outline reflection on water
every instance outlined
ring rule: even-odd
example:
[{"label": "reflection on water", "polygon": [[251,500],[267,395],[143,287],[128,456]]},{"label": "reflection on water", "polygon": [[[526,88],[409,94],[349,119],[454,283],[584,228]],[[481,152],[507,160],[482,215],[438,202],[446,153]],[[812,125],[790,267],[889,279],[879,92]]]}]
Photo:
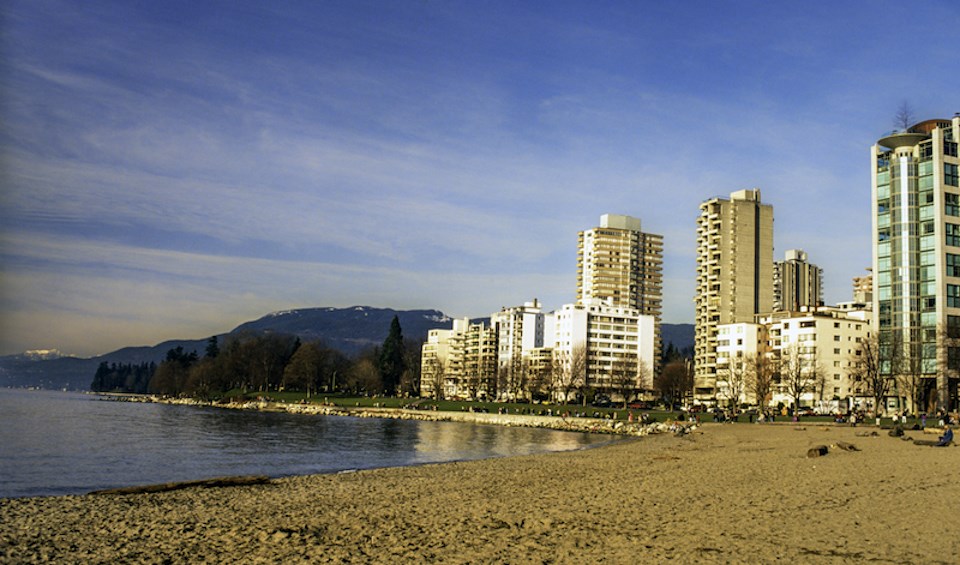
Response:
[{"label": "reflection on water", "polygon": [[98,489],[233,475],[264,474],[273,477],[534,453],[548,451],[576,449],[609,441],[610,437],[548,430],[441,422],[317,416],[105,401],[95,396],[61,392],[0,389],[0,497],[83,493]]},{"label": "reflection on water", "polygon": [[524,455],[549,451],[564,451],[580,449],[608,441],[610,439],[588,434],[574,433],[552,430],[515,427],[503,427],[491,425],[476,425],[448,422],[432,422],[430,426],[422,426],[417,429],[417,440],[415,446],[417,453],[417,462],[447,461],[478,458],[470,455],[476,453],[481,453],[483,457],[491,457]]}]

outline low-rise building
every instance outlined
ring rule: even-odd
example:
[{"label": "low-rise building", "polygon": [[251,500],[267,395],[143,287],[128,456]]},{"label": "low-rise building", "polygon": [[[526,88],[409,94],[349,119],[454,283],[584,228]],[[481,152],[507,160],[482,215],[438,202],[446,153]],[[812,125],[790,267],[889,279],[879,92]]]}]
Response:
[{"label": "low-rise building", "polygon": [[[858,374],[863,352],[863,341],[870,337],[870,311],[865,308],[855,308],[853,302],[837,307],[824,307],[778,312],[758,316],[755,323],[726,324],[718,326],[718,403],[792,407],[796,404],[822,412],[845,411],[861,405],[865,394]],[[766,369],[773,378],[768,387],[758,387],[770,393],[764,398],[756,398],[757,384],[758,363],[766,363]]]}]

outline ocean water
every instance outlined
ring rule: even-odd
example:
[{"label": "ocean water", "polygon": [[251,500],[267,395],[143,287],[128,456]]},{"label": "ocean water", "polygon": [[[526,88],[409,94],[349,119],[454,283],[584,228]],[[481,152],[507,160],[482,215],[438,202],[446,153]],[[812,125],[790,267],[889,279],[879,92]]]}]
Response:
[{"label": "ocean water", "polygon": [[475,424],[302,415],[112,401],[90,394],[0,388],[0,498],[88,493],[92,490],[235,475],[261,474],[276,477],[365,469],[580,449],[610,442],[609,436],[526,428],[510,428]]}]

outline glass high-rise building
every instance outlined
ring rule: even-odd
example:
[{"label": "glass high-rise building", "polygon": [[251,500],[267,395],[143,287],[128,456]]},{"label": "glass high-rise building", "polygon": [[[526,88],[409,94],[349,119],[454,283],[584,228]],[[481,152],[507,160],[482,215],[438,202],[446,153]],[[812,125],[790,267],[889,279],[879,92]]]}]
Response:
[{"label": "glass high-rise building", "polygon": [[[935,408],[957,409],[957,377],[960,366],[960,341],[952,337],[960,334],[960,182],[958,178],[958,141],[960,137],[960,116],[949,119],[929,119],[883,137],[871,148],[874,329],[881,341],[882,368],[892,376],[922,375],[920,394],[911,410],[926,411]],[[893,395],[903,397],[911,396],[895,389]]]}]

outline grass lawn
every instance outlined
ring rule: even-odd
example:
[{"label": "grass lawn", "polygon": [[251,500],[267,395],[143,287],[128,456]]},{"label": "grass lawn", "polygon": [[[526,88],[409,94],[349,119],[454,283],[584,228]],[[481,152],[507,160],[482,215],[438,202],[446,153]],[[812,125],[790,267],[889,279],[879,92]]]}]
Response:
[{"label": "grass lawn", "polygon": [[[235,389],[224,393],[222,398],[255,400],[259,398],[278,402],[295,403],[301,402],[322,403],[348,408],[362,407],[435,409],[439,411],[463,411],[476,410],[496,413],[501,410],[513,414],[526,414],[545,415],[549,412],[554,415],[565,413],[572,415],[580,413],[586,416],[627,420],[631,411],[635,417],[644,412],[653,421],[678,420],[681,416],[686,419],[689,415],[683,412],[660,410],[625,410],[617,407],[601,408],[576,404],[476,402],[411,398],[346,396],[338,394],[313,394],[308,399],[305,393],[285,391],[257,392],[243,392]],[[833,416],[801,416],[798,423],[834,423]],[[890,417],[882,417],[880,427],[891,427],[895,424]],[[709,411],[700,414],[701,422],[713,422],[713,416]],[[776,415],[776,422],[792,422],[792,416]],[[921,421],[916,418],[908,418],[905,428],[911,428]],[[736,422],[749,423],[749,415],[741,413]],[[936,420],[928,417],[927,426],[936,426]],[[873,425],[876,421],[869,417],[864,424]]]}]

